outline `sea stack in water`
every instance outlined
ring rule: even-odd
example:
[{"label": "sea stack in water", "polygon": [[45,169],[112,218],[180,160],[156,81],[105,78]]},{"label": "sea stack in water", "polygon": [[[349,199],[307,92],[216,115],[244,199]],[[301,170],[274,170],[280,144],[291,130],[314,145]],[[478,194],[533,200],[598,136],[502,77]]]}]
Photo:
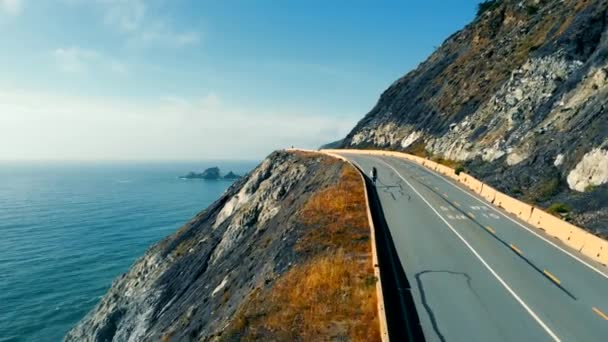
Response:
[{"label": "sea stack in water", "polygon": [[222,178],[230,180],[238,179],[242,176],[240,176],[236,174],[231,171],[230,171]]},{"label": "sea stack in water", "polygon": [[179,177],[185,179],[197,179],[216,180],[225,179],[230,180],[234,180],[242,177],[230,171],[222,178],[220,170],[218,167],[212,167],[207,169],[201,173],[190,171],[187,175]]}]

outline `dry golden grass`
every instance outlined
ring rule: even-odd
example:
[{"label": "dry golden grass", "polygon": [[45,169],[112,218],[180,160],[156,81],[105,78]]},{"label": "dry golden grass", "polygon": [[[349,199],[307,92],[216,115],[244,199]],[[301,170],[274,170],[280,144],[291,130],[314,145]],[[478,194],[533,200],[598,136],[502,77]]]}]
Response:
[{"label": "dry golden grass", "polygon": [[[334,255],[325,254],[316,257],[304,264],[293,268],[280,278],[271,289],[264,291],[256,291],[245,307],[241,308],[232,327],[232,333],[236,330],[241,330],[241,340],[256,340],[265,336],[277,340],[293,341],[297,340],[308,341],[336,338],[346,338],[352,341],[379,341],[379,335],[375,293],[375,281],[371,264],[368,260],[362,260],[347,255],[342,249]],[[234,335],[229,332],[223,338],[234,339]]]},{"label": "dry golden grass", "polygon": [[458,161],[449,159],[445,159],[440,157],[433,157],[432,160],[433,161],[437,163],[441,164],[454,169],[459,168],[457,167],[462,167],[462,163]]},{"label": "dry golden grass", "polygon": [[295,150],[290,152],[291,153],[297,156],[302,159],[319,159],[320,163],[324,165],[329,165],[334,164],[340,162],[336,159],[320,153],[319,152],[309,151],[301,151]]},{"label": "dry golden grass", "polygon": [[577,13],[579,12],[588,6],[591,2],[590,0],[577,0],[576,2],[575,9],[574,9]]},{"label": "dry golden grass", "polygon": [[343,248],[348,251],[360,253],[370,253],[371,249],[368,241],[370,232],[366,212],[366,206],[363,187],[360,175],[353,167],[347,165],[342,168],[342,174],[338,183],[314,194],[306,203],[298,214],[301,222],[310,227],[295,247],[300,252],[308,251],[312,249]]},{"label": "dry golden grass", "polygon": [[425,158],[429,156],[429,154],[427,150],[426,149],[426,144],[423,140],[419,139],[407,148],[405,151],[410,154]]},{"label": "dry golden grass", "polygon": [[[566,29],[570,27],[573,22],[574,18],[578,15],[578,13],[586,8],[586,7],[592,2],[588,0],[574,0],[575,3],[571,12],[562,23],[560,27],[557,31],[555,35],[555,36],[559,36],[563,34],[566,30]],[[567,4],[571,6],[573,5],[571,4]]]},{"label": "dry golden grass", "polygon": [[240,308],[221,338],[225,340],[238,340],[249,341],[263,339],[293,341],[316,341],[336,338],[354,341],[380,341],[374,273],[371,256],[370,234],[367,218],[364,193],[360,176],[356,170],[346,164],[342,169],[339,182],[312,195],[299,212],[299,220],[308,228],[295,247],[298,252],[311,256],[302,263],[293,267],[279,278],[270,288],[255,290]]}]

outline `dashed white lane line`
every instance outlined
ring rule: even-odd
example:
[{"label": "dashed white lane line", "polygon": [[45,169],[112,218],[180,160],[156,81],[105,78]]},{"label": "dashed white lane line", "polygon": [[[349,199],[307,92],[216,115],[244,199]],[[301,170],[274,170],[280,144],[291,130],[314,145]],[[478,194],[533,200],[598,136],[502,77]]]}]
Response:
[{"label": "dashed white lane line", "polygon": [[489,265],[473,247],[463,238],[461,234],[457,232],[444,217],[419,193],[394,167],[379,158],[378,161],[386,165],[396,173],[432,210],[450,229],[467,247],[477,258],[484,266],[515,299],[547,333],[555,341],[561,341],[556,335],[538,316],[515,292]]},{"label": "dashed white lane line", "polygon": [[517,221],[510,217],[506,214],[497,209],[491,205],[487,205],[485,202],[469,193],[463,189],[454,184],[445,178],[441,175],[432,170],[424,168],[428,171],[434,174],[438,177],[442,179],[447,183],[454,187],[483,204],[487,206],[493,210],[519,226],[563,252],[599,274],[608,279],[608,275],[598,269],[592,265],[575,255],[559,246],[553,242],[534,231]]}]

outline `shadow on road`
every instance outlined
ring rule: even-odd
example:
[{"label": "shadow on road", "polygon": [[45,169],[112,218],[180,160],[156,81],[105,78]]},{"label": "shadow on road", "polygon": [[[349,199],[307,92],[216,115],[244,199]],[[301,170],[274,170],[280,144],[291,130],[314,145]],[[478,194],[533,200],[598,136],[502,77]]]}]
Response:
[{"label": "shadow on road", "polygon": [[373,222],[375,227],[378,258],[384,301],[389,336],[391,341],[424,341],[424,336],[420,324],[418,315],[414,304],[410,285],[397,254],[391,235],[384,217],[383,212],[376,188],[370,179],[362,172],[364,176],[370,203]]}]

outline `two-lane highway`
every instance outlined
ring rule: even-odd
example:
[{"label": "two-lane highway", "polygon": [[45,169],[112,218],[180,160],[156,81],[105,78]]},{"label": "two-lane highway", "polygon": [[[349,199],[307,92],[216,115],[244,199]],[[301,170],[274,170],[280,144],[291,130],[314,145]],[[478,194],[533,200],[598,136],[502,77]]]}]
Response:
[{"label": "two-lane highway", "polygon": [[401,263],[412,287],[412,294],[426,341],[608,341],[608,278],[605,267],[587,259],[581,254],[566,247],[561,243],[498,209],[460,185],[430,170],[406,160],[394,157],[349,153],[340,153],[367,173],[375,166],[378,171],[377,192]]}]

